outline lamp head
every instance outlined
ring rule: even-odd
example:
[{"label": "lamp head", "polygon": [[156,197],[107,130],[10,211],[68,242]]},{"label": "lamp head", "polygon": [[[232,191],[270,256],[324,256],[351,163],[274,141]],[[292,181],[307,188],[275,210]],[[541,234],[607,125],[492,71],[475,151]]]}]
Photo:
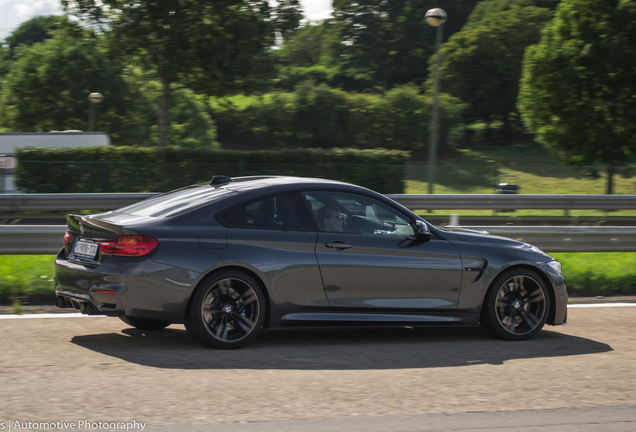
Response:
[{"label": "lamp head", "polygon": [[101,93],[97,92],[94,92],[89,94],[88,98],[90,102],[96,104],[102,102],[102,101],[104,97]]},{"label": "lamp head", "polygon": [[443,9],[439,8],[434,8],[427,11],[425,15],[425,19],[428,24],[434,27],[437,27],[444,24],[447,19],[447,13]]}]

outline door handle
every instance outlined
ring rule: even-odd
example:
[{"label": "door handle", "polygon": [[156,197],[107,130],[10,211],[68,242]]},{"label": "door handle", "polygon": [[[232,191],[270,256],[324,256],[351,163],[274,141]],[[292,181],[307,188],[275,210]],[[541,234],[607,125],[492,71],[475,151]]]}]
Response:
[{"label": "door handle", "polygon": [[336,241],[332,242],[329,242],[325,243],[325,246],[329,248],[332,248],[340,250],[347,249],[351,248],[353,246],[344,243],[340,241]]}]

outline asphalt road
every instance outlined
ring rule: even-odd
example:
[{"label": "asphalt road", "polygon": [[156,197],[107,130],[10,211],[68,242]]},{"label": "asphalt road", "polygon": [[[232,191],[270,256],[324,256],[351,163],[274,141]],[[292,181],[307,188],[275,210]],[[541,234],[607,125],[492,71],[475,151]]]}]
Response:
[{"label": "asphalt road", "polygon": [[145,332],[129,328],[117,318],[94,317],[0,320],[0,426],[10,420],[45,422],[88,420],[110,422],[137,421],[147,423],[146,431],[336,431],[504,431],[636,431],[636,307],[570,308],[568,326],[548,327],[534,340],[523,342],[505,342],[488,338],[478,329],[345,328],[330,329],[272,330],[263,332],[252,345],[237,351],[217,351],[204,348],[194,342],[180,325],[159,332]]}]

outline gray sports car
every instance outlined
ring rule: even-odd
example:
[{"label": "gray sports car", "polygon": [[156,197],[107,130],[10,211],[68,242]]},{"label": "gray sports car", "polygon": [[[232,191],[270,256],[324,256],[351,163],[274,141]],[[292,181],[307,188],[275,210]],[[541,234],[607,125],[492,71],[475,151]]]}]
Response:
[{"label": "gray sports car", "polygon": [[118,316],[128,325],[147,330],[159,330],[173,323],[183,323],[191,336],[202,344],[216,348],[238,348],[256,337],[261,328],[308,325],[481,325],[490,334],[508,340],[523,340],[535,336],[546,323],[553,325],[566,323],[567,288],[558,262],[532,245],[487,234],[436,228],[416,214],[379,193],[350,184],[328,180],[291,177],[233,177],[215,176],[211,182],[183,188],[110,212],[91,215],[68,215],[68,230],[54,266],[57,307],[81,309],[82,313]]}]

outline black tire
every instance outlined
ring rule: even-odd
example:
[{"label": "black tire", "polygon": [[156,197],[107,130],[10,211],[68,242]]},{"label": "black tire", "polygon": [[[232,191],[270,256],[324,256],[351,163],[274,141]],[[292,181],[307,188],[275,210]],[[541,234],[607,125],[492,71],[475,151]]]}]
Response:
[{"label": "black tire", "polygon": [[125,323],[133,327],[144,330],[161,330],[165,328],[171,324],[171,322],[167,321],[150,319],[133,317],[131,316],[119,316],[120,319]]},{"label": "black tire", "polygon": [[530,339],[540,332],[547,320],[550,310],[550,297],[547,287],[539,275],[530,270],[520,268],[509,270],[498,276],[491,286],[485,298],[482,310],[480,323],[487,332],[496,337],[506,340],[517,341]]},{"label": "black tire", "polygon": [[201,344],[218,349],[233,349],[241,347],[255,338],[259,332],[264,322],[266,311],[265,299],[259,283],[247,274],[239,271],[222,271],[217,273],[200,285],[194,293],[189,305],[185,320],[185,326],[189,334]]}]

